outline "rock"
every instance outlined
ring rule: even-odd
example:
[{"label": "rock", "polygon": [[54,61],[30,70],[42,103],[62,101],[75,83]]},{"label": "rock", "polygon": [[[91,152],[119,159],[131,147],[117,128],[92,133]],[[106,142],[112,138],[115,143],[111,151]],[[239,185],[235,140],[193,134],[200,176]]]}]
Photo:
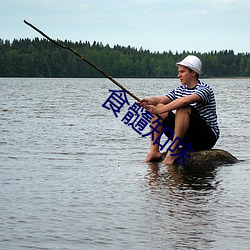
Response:
[{"label": "rock", "polygon": [[[193,152],[189,152],[187,153],[192,158],[185,157],[185,165],[188,166],[192,166],[211,165],[216,166],[224,164],[232,164],[238,162],[237,158],[233,156],[233,155],[226,151],[221,149],[209,149],[211,150],[206,150]],[[182,158],[178,163],[178,165],[183,165]],[[162,154],[163,159],[164,158],[166,154],[166,152]]]}]

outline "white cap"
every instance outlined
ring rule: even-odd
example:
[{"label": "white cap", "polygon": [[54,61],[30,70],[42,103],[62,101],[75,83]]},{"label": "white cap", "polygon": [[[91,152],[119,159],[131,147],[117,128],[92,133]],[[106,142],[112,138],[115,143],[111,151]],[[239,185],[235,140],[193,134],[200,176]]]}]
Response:
[{"label": "white cap", "polygon": [[180,66],[178,65],[184,66],[191,69],[200,75],[202,74],[201,67],[202,69],[202,64],[201,60],[197,57],[193,55],[189,55],[180,62],[176,63],[176,66]]}]

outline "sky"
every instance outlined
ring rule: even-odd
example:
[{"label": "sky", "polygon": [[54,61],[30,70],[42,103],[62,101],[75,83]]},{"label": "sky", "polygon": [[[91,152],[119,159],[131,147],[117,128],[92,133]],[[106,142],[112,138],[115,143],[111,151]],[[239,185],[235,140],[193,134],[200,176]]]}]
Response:
[{"label": "sky", "polygon": [[225,50],[227,49],[234,50],[235,53],[250,53],[250,0],[244,0],[134,0],[0,0],[0,38],[9,40],[25,38],[43,37],[28,26],[23,23],[24,19],[32,24],[54,39],[67,40],[74,42],[78,41],[101,42],[105,45],[108,44],[112,47],[118,44],[122,46],[130,46],[138,49],[142,48],[154,52],[172,51],[172,53],[186,51],[207,52]]}]

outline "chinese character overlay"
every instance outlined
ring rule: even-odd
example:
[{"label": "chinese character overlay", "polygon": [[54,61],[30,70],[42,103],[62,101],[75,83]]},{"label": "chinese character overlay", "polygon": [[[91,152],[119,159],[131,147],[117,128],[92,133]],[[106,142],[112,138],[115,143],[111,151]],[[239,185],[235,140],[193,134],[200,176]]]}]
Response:
[{"label": "chinese character overlay", "polygon": [[[154,141],[153,145],[158,144],[160,146],[160,150],[163,150],[164,148],[167,144],[173,137],[175,133],[169,128],[166,126],[164,129],[164,125],[160,122],[160,118],[157,118],[156,120],[151,123],[153,124],[157,123],[156,124],[154,127],[150,125],[151,130],[148,134],[142,135],[142,137],[147,136],[151,134],[152,135],[151,140]],[[171,136],[167,138],[169,139],[163,144],[164,145],[160,144],[160,139],[163,134],[166,130],[169,130],[171,132]],[[154,136],[154,132],[157,132],[155,133],[159,134],[157,138],[155,140]],[[161,132],[157,130],[160,126],[162,127],[161,130],[162,130]]]},{"label": "chinese character overlay", "polygon": [[[134,131],[135,131],[143,137],[150,136],[151,134],[151,140],[154,141],[153,145],[158,144],[161,151],[166,147],[170,140],[173,140],[169,147],[168,147],[166,151],[174,152],[178,149],[179,153],[175,154],[171,154],[171,156],[179,156],[176,162],[177,163],[182,159],[183,166],[185,166],[184,156],[188,156],[186,157],[191,158],[187,153],[188,150],[195,152],[191,148],[191,143],[187,145],[178,137],[174,139],[174,132],[169,128],[161,123],[161,118],[160,117],[153,121],[150,126],[151,130],[150,133],[142,134],[142,132],[152,120],[154,116],[150,112],[146,110],[142,107],[136,102],[131,106],[128,101],[126,96],[126,92],[123,90],[109,90],[109,92],[112,92],[107,100],[101,106],[109,110],[112,109],[113,113],[115,114],[116,118],[118,117],[117,113],[121,113],[120,112],[125,103],[126,104],[130,105],[127,112],[124,116],[121,121],[125,124],[132,127]],[[167,141],[163,144],[160,143],[160,139],[163,134],[167,129],[172,135],[168,137]],[[158,134],[157,138],[154,138],[154,131]],[[178,142],[173,149],[171,148],[176,142],[177,140]],[[179,147],[182,145],[184,147]],[[185,149],[182,148],[185,147]]]},{"label": "chinese character overlay", "polygon": [[[109,110],[111,108],[117,119],[118,116],[117,113],[120,113],[121,108],[123,107],[126,102],[129,106],[129,103],[126,96],[126,92],[123,90],[118,91],[116,90],[110,90],[108,91],[112,92],[108,99],[105,102],[102,106],[103,107]],[[108,105],[109,103],[109,106],[105,106]]]},{"label": "chinese character overlay", "polygon": [[[193,152],[195,151],[193,150],[192,150],[190,146],[191,146],[191,142],[189,145],[186,145],[183,141],[182,144],[185,148],[184,150],[178,146],[181,144],[178,143],[176,147],[173,149],[171,149],[171,146],[174,142],[169,146],[168,150],[171,152],[174,152],[175,149],[178,148],[179,153],[175,154],[171,154],[171,156],[179,156],[176,162],[177,164],[181,158],[182,160],[183,166],[185,166],[185,161],[184,157],[187,156],[189,158],[190,158],[192,157],[188,155],[187,152],[189,150]],[[179,137],[175,137],[177,138],[174,140],[178,139],[182,141]]]},{"label": "chinese character overlay", "polygon": [[142,133],[142,132],[150,122],[153,117],[153,115],[148,111],[143,108],[137,103],[135,102],[132,107],[129,108],[127,113],[125,115],[121,121],[125,122],[123,123],[125,124],[132,127],[137,133],[141,135]]}]

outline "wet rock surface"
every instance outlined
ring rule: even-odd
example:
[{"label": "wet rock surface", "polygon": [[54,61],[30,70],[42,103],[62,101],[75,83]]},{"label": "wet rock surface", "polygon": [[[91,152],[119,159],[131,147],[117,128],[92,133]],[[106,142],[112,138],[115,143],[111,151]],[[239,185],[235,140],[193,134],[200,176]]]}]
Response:
[{"label": "wet rock surface", "polygon": [[[230,153],[224,150],[220,149],[209,149],[211,150],[207,150],[192,152],[188,152],[187,154],[192,158],[185,157],[185,165],[209,165],[213,165],[232,164],[237,162],[238,161],[236,157],[235,157]],[[178,163],[178,165],[183,165],[182,158]],[[163,159],[167,153],[165,151],[162,155]]]}]

